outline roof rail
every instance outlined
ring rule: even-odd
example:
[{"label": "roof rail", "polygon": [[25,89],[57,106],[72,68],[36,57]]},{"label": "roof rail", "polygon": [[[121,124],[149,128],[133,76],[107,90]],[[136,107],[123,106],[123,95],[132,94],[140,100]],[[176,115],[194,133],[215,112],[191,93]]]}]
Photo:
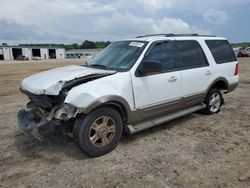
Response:
[{"label": "roof rail", "polygon": [[171,33],[167,34],[150,34],[146,35],[138,36],[135,38],[140,38],[147,37],[156,36],[171,37],[182,37],[189,36],[204,37],[217,37],[214,35],[200,35],[196,33],[186,34],[174,34]]}]

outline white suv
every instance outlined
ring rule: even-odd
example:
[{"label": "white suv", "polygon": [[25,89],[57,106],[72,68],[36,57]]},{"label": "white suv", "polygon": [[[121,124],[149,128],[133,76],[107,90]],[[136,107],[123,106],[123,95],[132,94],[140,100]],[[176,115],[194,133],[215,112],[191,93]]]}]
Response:
[{"label": "white suv", "polygon": [[109,152],[116,147],[124,131],[132,134],[190,113],[201,110],[208,114],[218,113],[223,102],[222,93],[232,92],[239,83],[238,64],[232,48],[226,39],[213,36],[208,36],[193,34],[187,35],[158,34],[135,37],[136,38],[114,42],[99,54],[87,65],[72,65],[39,73],[24,79],[21,84],[21,91],[27,95],[30,100],[25,109],[20,110],[18,114],[19,126],[26,132],[41,140],[44,132],[63,127],[65,131],[72,132],[77,145],[89,156],[99,156]]}]

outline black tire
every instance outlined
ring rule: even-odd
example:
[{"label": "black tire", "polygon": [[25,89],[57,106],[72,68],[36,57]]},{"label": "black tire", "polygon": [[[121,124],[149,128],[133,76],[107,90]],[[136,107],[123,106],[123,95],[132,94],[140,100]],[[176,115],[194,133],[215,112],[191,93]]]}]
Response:
[{"label": "black tire", "polygon": [[[93,111],[87,115],[86,116],[82,115],[79,115],[76,119],[73,131],[74,140],[81,150],[89,156],[93,157],[97,157],[105,154],[108,153],[114,149],[118,144],[121,138],[123,131],[123,122],[121,116],[118,111],[110,107],[102,107]],[[108,136],[108,134],[112,134],[112,138],[108,144],[104,146],[100,146],[98,147],[91,143],[91,136],[90,136],[92,129],[91,127],[94,122],[99,121],[101,117],[106,117],[111,118],[107,121],[111,120],[112,121],[115,128],[115,132],[113,133],[107,133]],[[99,133],[97,130],[95,134]],[[98,144],[100,143],[95,143]]]},{"label": "black tire", "polygon": [[[217,88],[212,88],[208,93],[204,102],[205,102],[206,106],[206,109],[205,107],[204,111],[207,115],[216,114],[214,113],[219,113],[220,111],[221,106],[224,102],[222,95],[220,91],[221,90],[215,89]],[[211,105],[211,101],[214,96],[215,96],[219,98],[218,103],[217,105],[216,103],[216,108]]]}]

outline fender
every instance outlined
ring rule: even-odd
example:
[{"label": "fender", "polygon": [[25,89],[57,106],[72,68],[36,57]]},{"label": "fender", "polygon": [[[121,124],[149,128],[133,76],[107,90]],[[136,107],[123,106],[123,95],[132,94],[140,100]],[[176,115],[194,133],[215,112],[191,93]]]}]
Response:
[{"label": "fender", "polygon": [[209,91],[214,85],[215,84],[220,81],[223,81],[226,85],[225,91],[226,90],[228,90],[229,86],[229,84],[226,78],[222,77],[219,77],[213,81],[205,91],[203,98],[204,101]]},{"label": "fender", "polygon": [[80,111],[85,114],[87,114],[91,112],[93,110],[103,105],[103,104],[110,103],[116,103],[122,106],[122,107],[125,112],[127,119],[130,119],[131,109],[127,101],[122,97],[114,95],[107,95],[109,96],[104,96],[97,99],[90,104],[85,108],[84,108]]}]

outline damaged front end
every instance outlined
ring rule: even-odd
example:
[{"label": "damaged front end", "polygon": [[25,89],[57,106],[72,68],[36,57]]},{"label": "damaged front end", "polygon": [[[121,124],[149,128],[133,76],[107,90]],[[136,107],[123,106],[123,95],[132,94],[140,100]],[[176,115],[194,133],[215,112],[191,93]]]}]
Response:
[{"label": "damaged front end", "polygon": [[[109,74],[98,74],[94,75],[89,75],[84,77],[78,78],[65,82],[61,90],[58,95],[38,94],[34,94],[24,89],[26,88],[21,88],[21,92],[22,92],[31,100],[27,104],[25,108],[21,109],[18,113],[18,122],[19,126],[24,132],[33,136],[39,141],[43,141],[45,136],[51,133],[64,130],[65,128],[69,130],[63,125],[72,126],[72,121],[81,110],[77,108],[70,104],[64,102],[67,95],[70,89],[76,86],[108,75]],[[71,125],[68,125],[68,122],[71,122]]]},{"label": "damaged front end", "polygon": [[74,108],[64,107],[62,93],[58,96],[35,95],[27,92],[28,91],[22,91],[29,97],[30,101],[25,108],[21,109],[18,113],[18,122],[19,126],[24,132],[33,136],[39,141],[43,141],[45,136],[58,131],[63,131],[63,123],[69,120],[70,118],[75,116],[76,111]]},{"label": "damaged front end", "polygon": [[41,142],[44,140],[44,136],[49,133],[54,132],[55,132],[56,128],[56,126],[47,121],[43,121],[39,116],[32,111],[30,110],[21,109],[18,113],[18,124],[19,126],[23,131],[24,132],[33,136],[38,140]]}]

